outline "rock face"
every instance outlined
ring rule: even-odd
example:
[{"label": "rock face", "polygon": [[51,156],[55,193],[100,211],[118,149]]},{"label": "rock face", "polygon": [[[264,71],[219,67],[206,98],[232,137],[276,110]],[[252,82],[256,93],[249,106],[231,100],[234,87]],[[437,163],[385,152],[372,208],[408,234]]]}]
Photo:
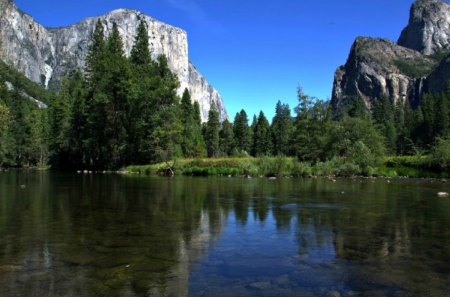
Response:
[{"label": "rock face", "polygon": [[384,39],[366,38],[361,37],[357,38],[353,45],[346,64],[338,68],[335,74],[332,98],[332,106],[337,112],[351,97],[358,97],[362,99],[369,110],[372,108],[374,101],[387,96],[393,102],[400,100],[405,103],[407,98],[413,106],[418,104],[421,95],[427,91],[438,92],[442,91],[450,74],[450,59],[443,59],[450,49],[450,3],[434,0],[418,0],[412,6],[409,24],[403,31],[397,43]]},{"label": "rock face", "polygon": [[190,90],[193,100],[199,102],[203,121],[207,120],[207,115],[211,105],[215,103],[222,120],[226,119],[227,115],[224,103],[220,95],[206,80],[198,71],[188,59],[188,50],[187,35],[185,31],[158,21],[137,11],[121,9],[113,11],[103,16],[89,18],[70,26],[62,28],[46,28],[35,22],[32,17],[18,10],[11,0],[0,0],[0,59],[17,69],[30,79],[48,88],[56,88],[62,78],[75,68],[84,67],[91,35],[96,23],[100,19],[104,26],[107,35],[111,32],[113,21],[117,24],[123,40],[126,54],[131,52],[138,25],[142,19],[148,25],[150,47],[154,58],[161,54],[167,55],[170,69],[178,76],[180,82],[179,95],[186,87]]},{"label": "rock face", "polygon": [[441,92],[446,89],[450,81],[450,55],[443,59],[439,66],[428,76],[427,81],[427,90],[432,93],[437,93]]},{"label": "rock face", "polygon": [[410,18],[408,26],[403,30],[397,44],[405,47],[413,49],[427,55],[433,54],[444,48],[448,48],[450,44],[450,5],[446,2],[435,0],[417,0],[412,6],[410,14]]}]

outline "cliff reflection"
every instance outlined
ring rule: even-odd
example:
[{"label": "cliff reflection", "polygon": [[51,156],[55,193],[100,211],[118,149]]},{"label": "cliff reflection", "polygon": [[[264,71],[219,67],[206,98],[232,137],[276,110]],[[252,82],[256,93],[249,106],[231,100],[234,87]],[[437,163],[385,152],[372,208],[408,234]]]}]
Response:
[{"label": "cliff reflection", "polygon": [[409,182],[388,183],[384,181],[358,180],[340,180],[336,183],[326,180],[286,180],[270,181],[262,179],[141,178],[110,175],[82,175],[13,172],[0,174],[0,296],[226,296],[249,296],[298,295],[325,296],[337,291],[343,296],[395,296],[428,292],[439,294],[450,287],[448,263],[450,259],[450,202],[432,195],[443,186]]}]

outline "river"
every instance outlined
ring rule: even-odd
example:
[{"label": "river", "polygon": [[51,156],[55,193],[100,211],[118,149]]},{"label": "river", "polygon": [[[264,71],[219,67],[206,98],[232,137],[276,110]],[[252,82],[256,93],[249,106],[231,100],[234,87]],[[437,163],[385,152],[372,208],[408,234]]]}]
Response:
[{"label": "river", "polygon": [[337,179],[280,179],[276,180],[233,178],[148,177],[107,174],[94,175],[28,171],[0,172],[0,296],[78,296],[288,296],[324,297],[385,296],[401,297],[450,296],[450,198],[438,197],[437,192],[450,190],[450,184],[435,180]]}]

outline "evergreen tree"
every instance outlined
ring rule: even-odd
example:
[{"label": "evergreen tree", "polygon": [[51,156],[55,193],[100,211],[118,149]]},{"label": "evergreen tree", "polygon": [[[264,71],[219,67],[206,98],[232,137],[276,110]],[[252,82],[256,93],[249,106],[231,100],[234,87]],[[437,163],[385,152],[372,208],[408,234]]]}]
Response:
[{"label": "evergreen tree", "polygon": [[128,61],[125,56],[122,39],[118,30],[117,24],[113,23],[112,31],[106,42],[107,46],[106,60],[108,64],[107,72],[104,74],[107,80],[107,86],[101,89],[100,103],[104,114],[104,125],[102,128],[102,138],[104,142],[100,145],[102,146],[101,153],[98,157],[100,167],[112,168],[116,168],[125,163],[124,157],[127,146],[127,133],[130,123],[128,117],[130,109],[128,94],[130,77],[130,71]]},{"label": "evergreen tree", "polygon": [[165,161],[182,156],[182,149],[181,147],[183,126],[181,120],[179,104],[179,99],[177,95],[177,90],[179,83],[176,75],[172,73],[168,66],[167,58],[161,54],[157,59],[154,81],[154,88],[152,92],[152,104],[153,111],[148,123],[150,134],[148,138],[144,140],[142,152],[148,151],[148,156],[150,156],[152,162],[161,161]]},{"label": "evergreen tree", "polygon": [[294,126],[293,143],[293,149],[295,154],[300,160],[307,161],[324,161],[329,154],[330,146],[330,132],[333,128],[333,124],[331,120],[331,108],[324,102],[308,95],[303,92],[301,87],[298,87],[297,93],[299,102],[298,106],[295,109],[297,113]]},{"label": "evergreen tree", "polygon": [[134,44],[130,54],[130,61],[133,65],[146,66],[151,65],[153,62],[151,58],[151,53],[149,49],[149,39],[147,27],[146,23],[142,19],[137,29],[137,34],[135,38]]},{"label": "evergreen tree", "polygon": [[448,134],[449,130],[450,121],[449,114],[449,99],[447,96],[448,93],[444,93],[434,96],[434,100],[436,107],[435,106],[436,114],[436,118],[435,129],[436,137],[440,136],[442,137]]},{"label": "evergreen tree", "polygon": [[219,143],[220,139],[219,136],[220,128],[219,115],[217,110],[215,104],[212,104],[211,108],[208,115],[208,120],[206,124],[205,131],[205,140],[207,149],[208,157],[219,157]]},{"label": "evergreen tree", "polygon": [[227,156],[231,156],[233,154],[234,144],[234,140],[233,125],[227,120],[229,119],[225,119],[222,124],[222,127],[220,133],[220,150],[223,154]]},{"label": "evergreen tree", "polygon": [[[49,144],[51,153],[50,162],[53,166],[58,167],[69,164],[74,161],[73,156],[71,154],[74,148],[70,142],[70,137],[74,135],[75,131],[82,129],[85,124],[85,118],[76,123],[76,127],[72,121],[73,106],[74,108],[75,106],[74,98],[80,98],[80,93],[84,93],[84,81],[80,72],[76,71],[72,76],[73,77],[63,79],[61,86],[60,94],[53,101],[49,108],[49,128],[50,142]],[[77,101],[76,108],[82,108],[84,102]],[[82,96],[84,101],[84,94]]]},{"label": "evergreen tree", "polygon": [[293,147],[295,155],[302,161],[324,161],[329,156],[331,143],[330,138],[334,123],[331,120],[331,114],[330,109],[323,101],[315,99],[316,103],[305,104],[305,100],[309,101],[307,94],[299,97],[299,105],[296,109],[298,113],[295,122],[293,138]]},{"label": "evergreen tree", "polygon": [[[89,117],[90,110],[93,106],[92,101],[88,101],[88,89],[85,84],[86,82],[78,70],[72,77],[68,78],[68,83],[63,83],[59,100],[63,101],[55,106],[55,110],[51,109],[51,135],[57,137],[52,144],[52,149],[59,150],[52,153],[52,164],[57,166],[66,167],[74,167],[79,169],[92,164],[92,150],[95,145],[91,128],[95,125],[89,121]],[[64,124],[64,115],[61,119],[55,118],[60,108],[64,110],[64,101],[72,101],[71,107],[70,128],[68,132],[68,157],[65,156],[64,141],[58,137],[59,132],[64,138],[64,131],[58,131],[58,124]],[[61,108],[59,104],[63,105]]]},{"label": "evergreen tree", "polygon": [[129,156],[129,162],[140,164],[151,162],[150,146],[148,145],[152,129],[152,119],[155,112],[156,91],[160,86],[161,82],[157,74],[157,69],[158,65],[151,58],[151,52],[149,49],[149,42],[147,26],[145,22],[141,21],[137,30],[137,34],[135,40],[130,56],[130,61],[132,72],[132,78],[129,92],[130,108],[129,118],[130,120],[128,132],[129,146],[128,152]]},{"label": "evergreen tree", "polygon": [[10,122],[10,113],[8,108],[0,99],[0,138],[7,129]]},{"label": "evergreen tree", "polygon": [[291,117],[291,113],[289,105],[280,103],[282,101],[278,101],[276,105],[275,115],[272,121],[271,131],[273,139],[274,153],[276,155],[289,155],[291,150],[292,144],[291,142],[293,129],[293,122]]},{"label": "evergreen tree", "polygon": [[262,111],[261,111],[257,119],[254,130],[253,137],[253,155],[256,156],[270,155],[273,149],[271,133],[270,129],[270,125],[267,119]]},{"label": "evergreen tree", "polygon": [[4,102],[1,99],[4,96],[0,97],[0,168],[6,163],[8,162],[7,160],[7,156],[9,151],[7,143],[10,141],[8,133],[8,129],[11,123],[12,117],[11,119],[11,114],[8,108]]},{"label": "evergreen tree", "polygon": [[355,96],[348,98],[345,103],[344,101],[344,106],[340,108],[340,112],[338,115],[338,119],[342,119],[345,117],[361,118],[365,118],[370,117],[369,111],[368,110],[362,98]]},{"label": "evergreen tree", "polygon": [[399,99],[396,103],[395,106],[395,128],[397,135],[397,144],[396,142],[397,149],[397,153],[401,154],[402,155],[406,152],[409,138],[408,131],[406,126],[405,117],[405,109],[406,109],[405,105],[406,103],[410,104],[408,102],[404,103],[403,101]]},{"label": "evergreen tree", "polygon": [[423,120],[417,131],[422,143],[426,146],[423,148],[430,148],[433,143],[436,136],[436,117],[437,113],[435,109],[435,102],[434,104],[435,99],[433,95],[429,94],[425,94],[422,98],[419,108],[421,114],[418,114],[419,117],[423,117]]},{"label": "evergreen tree", "polygon": [[201,127],[202,125],[201,114],[200,110],[200,106],[198,102],[196,100],[193,105],[194,111],[194,121],[196,124],[196,125]]},{"label": "evergreen tree", "polygon": [[102,77],[103,72],[105,71],[107,67],[105,59],[105,54],[106,46],[104,30],[103,24],[102,24],[100,18],[96,24],[95,28],[91,36],[91,43],[89,47],[88,52],[86,59],[85,73],[92,89],[98,84]]},{"label": "evergreen tree", "polygon": [[374,103],[373,118],[375,122],[379,127],[386,140],[387,147],[390,152],[395,153],[397,150],[397,133],[396,129],[394,108],[392,103],[387,96],[382,98]]},{"label": "evergreen tree", "polygon": [[181,109],[183,125],[183,132],[182,147],[183,153],[185,157],[201,157],[206,155],[206,151],[204,142],[203,137],[201,133],[201,126],[196,120],[196,111],[194,107],[191,102],[191,97],[189,91],[185,89],[182,96],[181,103]]},{"label": "evergreen tree", "polygon": [[234,122],[234,135],[236,148],[241,152],[247,152],[247,153],[251,152],[252,140],[251,129],[248,125],[248,118],[246,113],[243,109],[239,112],[241,113],[237,113]]},{"label": "evergreen tree", "polygon": [[252,133],[255,131],[255,128],[257,124],[258,119],[256,115],[253,115],[253,117],[252,122],[250,126]]}]

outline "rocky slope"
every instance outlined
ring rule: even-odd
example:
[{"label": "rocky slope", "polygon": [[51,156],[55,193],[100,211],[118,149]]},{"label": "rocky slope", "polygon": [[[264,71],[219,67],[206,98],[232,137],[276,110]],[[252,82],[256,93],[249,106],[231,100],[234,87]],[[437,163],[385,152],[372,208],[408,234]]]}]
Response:
[{"label": "rocky slope", "polygon": [[450,6],[447,2],[436,0],[418,0],[411,7],[409,24],[402,32],[398,42],[399,45],[418,51],[426,55],[430,55],[440,51],[440,50],[449,46],[450,42]]},{"label": "rocky slope", "polygon": [[176,73],[180,81],[180,95],[185,87],[190,90],[193,100],[199,102],[203,120],[206,120],[209,109],[214,102],[217,106],[222,120],[227,118],[225,106],[220,94],[214,89],[198,71],[188,59],[188,50],[187,35],[185,31],[158,21],[137,11],[122,9],[113,11],[103,16],[89,18],[70,26],[62,28],[46,28],[34,21],[32,17],[20,11],[11,0],[0,0],[0,59],[17,69],[30,79],[43,85],[48,88],[54,88],[58,85],[61,78],[75,68],[84,66],[91,34],[98,19],[103,23],[107,34],[111,31],[113,22],[117,23],[124,42],[125,52],[129,54],[133,44],[137,27],[140,21],[144,20],[148,26],[150,44],[153,57],[162,54],[167,56],[171,70]]},{"label": "rocky slope", "polygon": [[403,31],[397,43],[384,39],[366,38],[358,37],[353,45],[346,64],[338,68],[335,74],[332,98],[333,107],[337,110],[346,103],[349,98],[358,97],[363,100],[367,108],[371,109],[374,101],[386,96],[394,102],[401,100],[405,103],[407,98],[413,105],[417,105],[421,94],[428,91],[439,92],[443,90],[450,75],[450,60],[444,58],[449,51],[450,45],[450,3],[436,0],[417,0],[412,6],[408,25]]}]

